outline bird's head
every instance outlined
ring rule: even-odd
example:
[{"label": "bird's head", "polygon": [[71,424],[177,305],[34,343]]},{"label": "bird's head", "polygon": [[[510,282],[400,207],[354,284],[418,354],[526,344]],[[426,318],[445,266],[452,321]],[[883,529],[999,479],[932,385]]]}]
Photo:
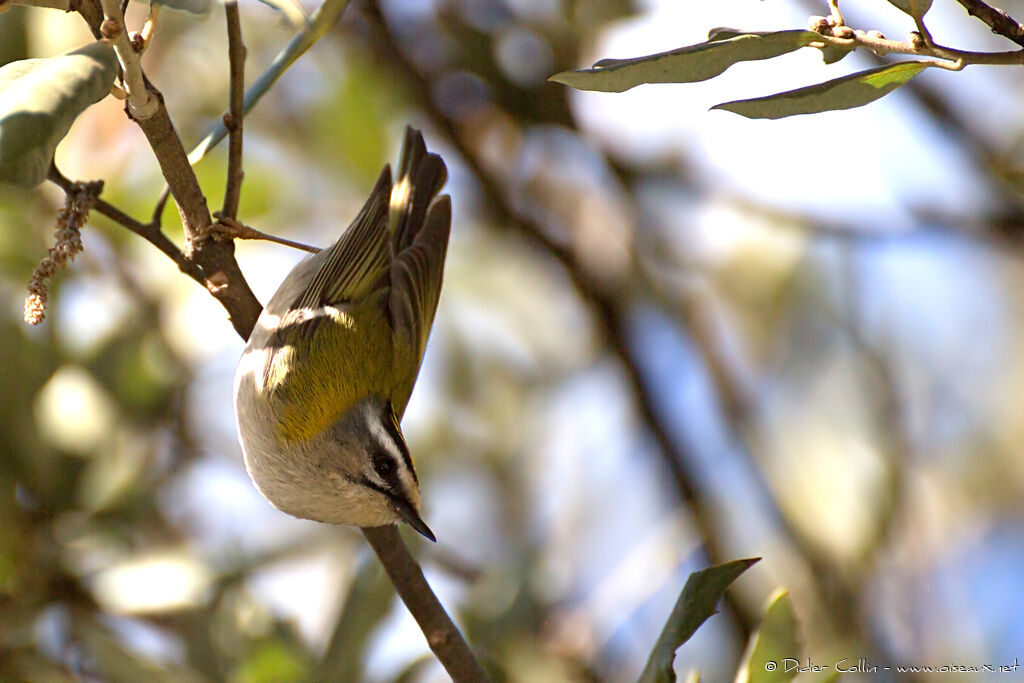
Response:
[{"label": "bird's head", "polygon": [[252,421],[242,418],[247,409],[239,404],[239,428],[247,470],[260,492],[277,508],[290,515],[322,522],[369,527],[405,522],[431,541],[436,539],[420,516],[421,500],[418,481],[409,452],[391,404],[386,400],[370,397],[358,401],[325,429],[308,438],[282,439],[280,429],[269,431],[247,429],[243,425],[275,425],[268,415],[252,415]]}]

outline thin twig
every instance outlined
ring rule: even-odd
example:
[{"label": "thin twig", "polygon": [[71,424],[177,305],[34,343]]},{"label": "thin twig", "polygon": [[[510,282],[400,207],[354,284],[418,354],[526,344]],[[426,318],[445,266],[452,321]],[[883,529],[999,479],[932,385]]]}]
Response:
[{"label": "thin twig", "polygon": [[922,35],[920,43],[892,40],[865,32],[858,32],[849,37],[836,37],[819,32],[821,38],[820,45],[812,42],[811,47],[831,46],[850,50],[864,48],[880,56],[888,54],[902,54],[920,57],[929,57],[945,60],[953,64],[933,64],[936,66],[959,69],[971,64],[984,65],[1024,65],[1024,50],[1017,50],[997,52],[982,52],[961,50],[940,45]]},{"label": "thin twig", "polygon": [[168,185],[164,185],[160,195],[155,205],[150,223],[157,225],[162,225],[162,218],[167,202],[170,197],[170,189]]},{"label": "thin twig", "polygon": [[453,681],[470,683],[488,681],[488,677],[461,634],[430,588],[424,577],[421,569],[406,547],[396,526],[388,526],[362,529],[364,535],[383,565],[399,595],[416,620],[425,636],[430,647]]},{"label": "thin twig", "polygon": [[127,102],[128,110],[132,117],[138,120],[146,119],[154,115],[161,105],[147,89],[139,58],[130,40],[124,21],[123,14],[117,0],[101,0],[105,19],[101,28],[104,38],[111,42],[122,68],[124,85],[128,95]]},{"label": "thin twig", "polygon": [[[249,113],[280,77],[337,22],[350,0],[324,0],[303,30],[296,34],[288,44],[275,58],[271,64],[252,84],[246,91],[244,99],[244,112]],[[201,140],[189,153],[188,157],[192,165],[196,163],[227,135],[228,131],[222,119],[214,123],[206,132]]]},{"label": "thin twig", "polygon": [[1024,47],[1024,26],[1004,11],[990,6],[980,0],[957,0],[966,10],[969,15],[976,17],[988,26],[993,32],[1006,38],[1019,45]]},{"label": "thin twig", "polygon": [[[159,225],[142,223],[101,198],[96,198],[93,209],[146,240],[152,244],[173,261],[181,271],[200,284],[204,283],[202,272],[195,264],[187,260],[184,255],[178,248],[160,229]],[[67,193],[71,192],[76,184],[64,176],[55,165],[51,165],[48,175],[49,180],[60,187]]]},{"label": "thin twig", "polygon": [[267,241],[315,254],[321,252],[320,248],[284,238],[265,233],[219,213],[215,211],[214,216],[218,221],[209,228],[213,234],[232,239],[255,240]]},{"label": "thin twig", "polygon": [[254,326],[262,307],[251,291],[235,260],[233,242],[209,239],[209,230],[212,220],[206,200],[165,107],[160,99],[160,105],[154,115],[146,119],[137,121],[152,148],[178,207],[186,235],[186,257],[203,269],[205,287],[227,310],[235,330],[246,339]]},{"label": "thin twig", "polygon": [[243,135],[244,64],[246,55],[246,49],[242,37],[238,5],[236,0],[228,0],[225,5],[228,40],[230,79],[229,111],[224,117],[224,123],[229,132],[229,142],[227,176],[227,182],[221,214],[226,218],[234,219],[237,215],[240,199],[241,186],[244,174],[242,167]]},{"label": "thin twig", "polygon": [[[944,95],[927,81],[915,79],[905,85],[902,90],[912,96],[922,108],[934,118],[949,140],[958,146],[978,168],[1004,182],[987,182],[987,190],[995,198],[988,211],[991,224],[977,228],[985,232],[989,243],[1012,247],[1011,253],[1021,254],[1020,226],[1024,224],[1024,203],[1018,190],[1019,182],[1012,166],[1005,161],[1005,156],[991,144],[987,136],[973,126],[974,117],[962,115],[958,109],[951,107]],[[963,221],[954,221],[955,228],[950,227],[950,232],[958,232],[971,237],[972,231],[964,228]],[[918,211],[919,223],[932,224],[935,217]],[[872,53],[865,56],[880,65],[892,63]],[[803,0],[809,11],[814,11],[817,0]]]},{"label": "thin twig", "polygon": [[[350,0],[325,0],[310,19],[304,29],[295,35],[285,48],[276,56],[273,62],[253,83],[246,91],[243,100],[243,115],[249,113],[272,86],[291,66],[335,24],[348,4]],[[223,116],[206,131],[200,142],[188,153],[188,160],[193,165],[199,161],[229,133]],[[154,221],[162,214],[170,189],[165,185],[154,209]],[[91,0],[79,0],[86,3]]]}]

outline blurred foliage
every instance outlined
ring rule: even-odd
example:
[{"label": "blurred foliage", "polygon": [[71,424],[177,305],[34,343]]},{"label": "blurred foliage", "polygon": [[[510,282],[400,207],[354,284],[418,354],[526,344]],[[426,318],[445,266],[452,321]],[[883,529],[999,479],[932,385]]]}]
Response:
[{"label": "blurred foliage", "polygon": [[[801,642],[803,656],[821,662],[1012,664],[1024,636],[1020,563],[1024,555],[1024,424],[1017,399],[1024,385],[1019,121],[986,124],[974,95],[951,90],[924,74],[867,111],[898,105],[931,147],[954,147],[956,163],[942,169],[982,198],[948,215],[893,186],[903,222],[826,207],[818,213],[763,201],[753,187],[731,186],[685,134],[640,150],[638,119],[614,129],[594,112],[607,104],[545,80],[550,74],[592,63],[613,35],[659,9],[606,0],[389,2],[353,2],[338,24],[282,77],[247,118],[241,220],[268,232],[322,245],[331,241],[357,209],[409,120],[448,161],[456,216],[444,293],[424,368],[405,421],[437,547],[411,542],[437,591],[497,681],[635,681],[689,572],[733,557],[764,556],[729,592],[721,611],[676,653],[676,671],[701,670],[709,681],[732,678],[751,636],[750,662]],[[259,498],[244,473],[232,425],[230,380],[241,346],[216,302],[146,243],[97,215],[89,220],[83,254],[54,280],[46,323],[29,329],[20,321],[25,282],[47,248],[61,194],[47,185],[30,191],[0,186],[0,378],[0,680],[208,681],[443,680],[443,674],[357,532],[287,519]],[[165,10],[143,65],[163,94],[187,149],[227,104],[224,22],[216,5],[205,17]],[[110,97],[86,110],[56,151],[68,177],[105,179],[104,199],[148,221],[163,182],[141,135]],[[2,60],[51,56],[85,43],[75,14],[16,7],[0,16]],[[818,168],[859,205],[867,182],[900,160],[829,138],[802,139],[801,164],[838,150],[838,163]],[[299,30],[265,5],[242,2],[250,84]],[[269,245],[238,243],[238,259],[263,301],[300,255]],[[217,148],[195,167],[208,201],[217,207],[224,188],[224,152]],[[1004,73],[982,93],[1019,93],[1019,75]],[[843,175],[853,156],[872,156],[872,176]],[[788,590],[760,622],[761,604],[781,585]],[[166,209],[164,232],[180,241],[177,212]],[[878,129],[853,132],[850,144],[874,145]],[[778,6],[821,13],[823,3],[790,2]],[[138,26],[148,7],[131,8],[128,24]],[[754,148],[727,160],[753,164]],[[1024,2],[1006,2],[1010,14],[1024,16]]]}]

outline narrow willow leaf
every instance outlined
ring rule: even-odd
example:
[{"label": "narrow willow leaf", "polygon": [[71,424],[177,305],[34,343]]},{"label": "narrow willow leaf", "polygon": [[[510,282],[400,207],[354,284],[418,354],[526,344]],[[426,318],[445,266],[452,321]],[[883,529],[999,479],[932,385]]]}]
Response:
[{"label": "narrow willow leaf", "polygon": [[890,3],[909,15],[917,19],[921,19],[927,13],[931,6],[933,0],[889,0]]},{"label": "narrow willow leaf", "polygon": [[828,65],[835,63],[846,57],[847,55],[851,54],[854,50],[850,48],[845,48],[832,45],[826,45],[820,48],[824,63]]},{"label": "narrow willow leaf", "polygon": [[548,79],[577,89],[607,92],[621,92],[645,83],[682,83],[703,81],[719,75],[737,62],[769,59],[797,50],[821,39],[817,33],[805,30],[756,33],[738,33],[730,29],[717,29],[709,41],[657,54],[628,59],[606,59],[598,61],[593,68],[558,73]]},{"label": "narrow willow leaf", "polygon": [[68,132],[76,118],[87,108],[108,95],[117,72],[117,61],[111,46],[101,42],[96,42],[70,52],[50,58],[20,60],[0,67],[0,181],[31,188],[44,180],[58,144]]},{"label": "narrow willow leaf", "polygon": [[708,41],[711,42],[725,40],[744,35],[754,33],[726,27],[718,27],[710,30],[708,34]]},{"label": "narrow willow leaf", "polygon": [[262,3],[280,12],[291,26],[296,27],[300,26],[309,22],[309,16],[299,0],[258,0]]},{"label": "narrow willow leaf", "polygon": [[[349,0],[324,0],[303,30],[294,36],[287,46],[275,58],[269,67],[246,91],[243,104],[243,111],[247,114],[279,78],[314,44],[333,26],[349,3]],[[202,139],[190,153],[188,158],[190,163],[194,165],[201,159],[226,136],[228,131],[222,120],[218,119],[206,132]]]},{"label": "narrow willow leaf", "polygon": [[796,667],[788,664],[800,660],[800,645],[797,633],[797,625],[792,603],[787,592],[779,589],[770,598],[758,629],[751,637],[736,676],[736,683],[780,683],[791,680],[798,674]]},{"label": "narrow willow leaf", "polygon": [[696,572],[690,575],[651,653],[639,679],[640,683],[654,683],[676,681],[673,665],[676,650],[691,637],[701,624],[716,612],[716,604],[725,591],[744,571],[761,559],[751,558],[732,561]]},{"label": "narrow willow leaf", "polygon": [[761,118],[776,119],[796,115],[860,107],[876,100],[905,84],[931,64],[926,62],[906,61],[860,72],[811,86],[759,98],[733,101],[716,105],[711,109],[721,109],[733,112],[749,118]]}]

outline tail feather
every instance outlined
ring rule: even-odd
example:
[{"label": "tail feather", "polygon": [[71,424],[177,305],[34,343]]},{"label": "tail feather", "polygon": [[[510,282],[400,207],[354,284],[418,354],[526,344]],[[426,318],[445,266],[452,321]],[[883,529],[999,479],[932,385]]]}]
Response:
[{"label": "tail feather", "polygon": [[391,197],[390,208],[392,243],[396,254],[411,246],[424,223],[426,214],[447,180],[447,168],[439,155],[427,152],[421,132],[407,126],[401,156]]}]

